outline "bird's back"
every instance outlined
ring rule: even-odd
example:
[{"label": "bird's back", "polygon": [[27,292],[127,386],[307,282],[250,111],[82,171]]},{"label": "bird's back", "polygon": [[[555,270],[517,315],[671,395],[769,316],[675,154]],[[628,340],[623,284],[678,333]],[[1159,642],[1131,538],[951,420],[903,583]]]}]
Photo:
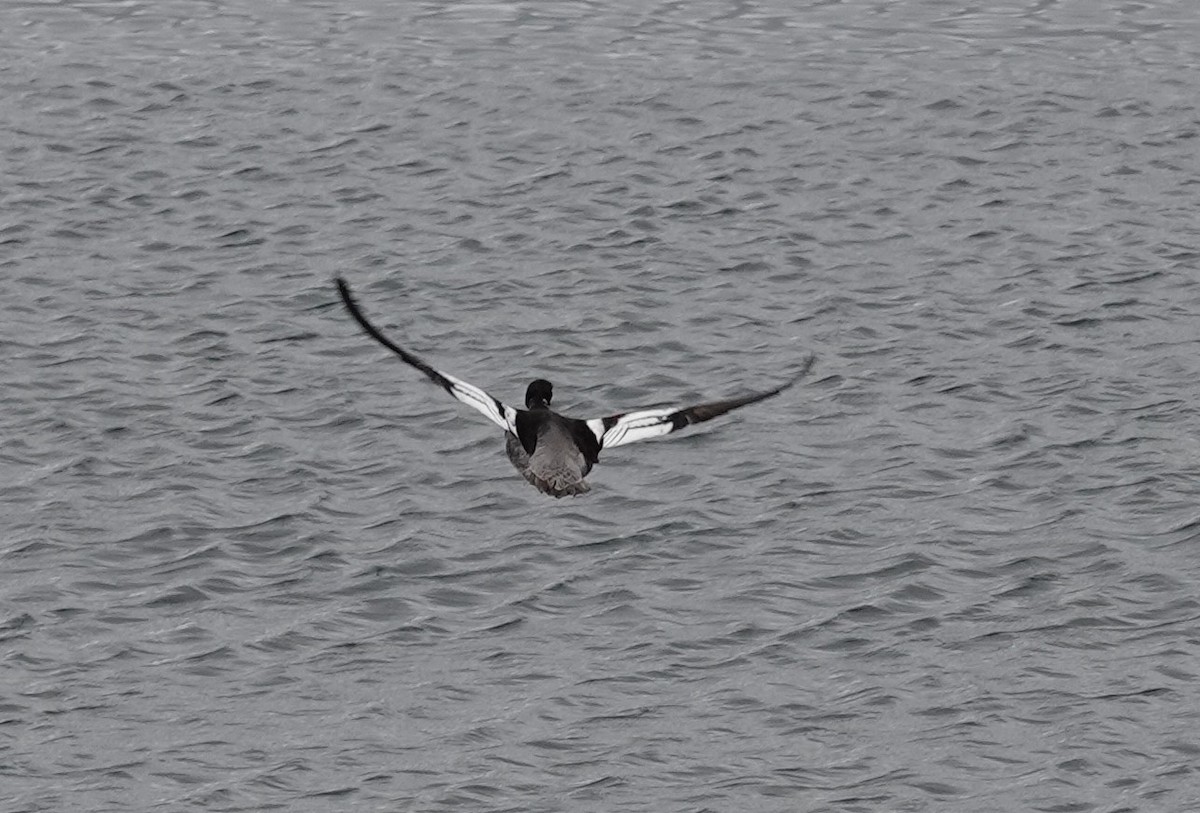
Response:
[{"label": "bird's back", "polygon": [[556,497],[583,494],[591,489],[583,479],[591,469],[592,463],[578,445],[573,429],[571,420],[549,412],[536,428],[536,443],[533,453],[527,453],[519,438],[511,433],[507,434],[506,450],[510,460],[526,479],[541,491]]}]

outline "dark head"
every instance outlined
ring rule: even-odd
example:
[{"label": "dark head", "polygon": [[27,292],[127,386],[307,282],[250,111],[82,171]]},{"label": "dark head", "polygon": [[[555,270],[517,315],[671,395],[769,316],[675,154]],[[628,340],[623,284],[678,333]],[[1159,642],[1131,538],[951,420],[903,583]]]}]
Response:
[{"label": "dark head", "polygon": [[537,379],[530,383],[527,389],[525,400],[526,407],[530,409],[537,408],[548,408],[552,398],[552,385],[549,381],[542,379]]}]

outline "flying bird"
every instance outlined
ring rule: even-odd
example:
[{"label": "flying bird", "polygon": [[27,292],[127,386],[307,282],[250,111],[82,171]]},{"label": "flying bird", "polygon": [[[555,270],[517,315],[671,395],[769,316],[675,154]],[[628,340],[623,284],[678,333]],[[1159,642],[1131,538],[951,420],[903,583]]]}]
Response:
[{"label": "flying bird", "polygon": [[591,489],[584,479],[596,463],[602,450],[671,433],[776,395],[791,387],[807,374],[815,361],[811,354],[792,379],[774,388],[729,399],[685,407],[657,407],[590,419],[575,419],[551,410],[552,383],[543,379],[532,380],[526,391],[524,409],[514,408],[469,383],[432,367],[420,358],[397,345],[368,321],[356,302],[346,282],[340,277],[335,280],[342,301],[351,315],[366,333],[461,402],[479,411],[506,432],[506,451],[510,460],[527,481],[544,493],[558,498],[585,493]]}]

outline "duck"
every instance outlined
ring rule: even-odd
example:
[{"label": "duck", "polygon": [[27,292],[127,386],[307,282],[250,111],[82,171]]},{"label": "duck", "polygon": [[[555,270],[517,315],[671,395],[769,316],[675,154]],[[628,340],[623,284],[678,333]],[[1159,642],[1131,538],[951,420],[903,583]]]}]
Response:
[{"label": "duck", "polygon": [[343,277],[334,279],[342,303],[361,329],[369,336],[446,391],[453,398],[478,411],[505,432],[506,455],[520,474],[541,493],[557,498],[581,495],[591,491],[585,479],[598,461],[601,451],[630,443],[667,435],[775,396],[792,387],[809,373],[816,358],[810,353],[796,374],[778,386],[728,399],[681,407],[673,406],[647,408],[590,419],[571,418],[552,410],[553,384],[542,378],[533,380],[525,391],[524,410],[512,407],[474,385],[429,365],[426,361],[392,341],[367,319]]}]

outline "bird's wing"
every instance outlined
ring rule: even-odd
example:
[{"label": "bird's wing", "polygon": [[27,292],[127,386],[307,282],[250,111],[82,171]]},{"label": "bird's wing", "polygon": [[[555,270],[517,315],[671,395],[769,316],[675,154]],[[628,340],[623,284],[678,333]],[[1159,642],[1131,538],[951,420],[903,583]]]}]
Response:
[{"label": "bird's wing", "polygon": [[640,410],[586,421],[587,427],[597,439],[601,448],[609,448],[664,435],[680,430],[689,425],[706,421],[736,409],[774,396],[794,385],[809,372],[814,362],[814,357],[810,355],[797,375],[787,382],[770,390],[753,393],[737,398],[684,407],[665,407]]},{"label": "bird's wing", "polygon": [[519,411],[495,398],[479,388],[453,376],[435,369],[413,354],[405,350],[390,340],[368,321],[357,305],[346,282],[340,277],[335,280],[341,299],[349,312],[366,333],[410,365],[418,369],[457,400],[479,411],[501,428],[516,435],[516,419]]}]

